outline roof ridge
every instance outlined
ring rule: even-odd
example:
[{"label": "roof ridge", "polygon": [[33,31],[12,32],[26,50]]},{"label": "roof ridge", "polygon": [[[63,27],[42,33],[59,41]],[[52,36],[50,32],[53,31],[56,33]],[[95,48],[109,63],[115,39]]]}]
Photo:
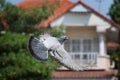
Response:
[{"label": "roof ridge", "polygon": [[120,29],[120,25],[116,23],[110,18],[107,17],[93,8],[81,0],[80,0],[76,3],[79,4],[80,3],[81,4],[95,13],[104,19],[111,23],[115,26]]}]

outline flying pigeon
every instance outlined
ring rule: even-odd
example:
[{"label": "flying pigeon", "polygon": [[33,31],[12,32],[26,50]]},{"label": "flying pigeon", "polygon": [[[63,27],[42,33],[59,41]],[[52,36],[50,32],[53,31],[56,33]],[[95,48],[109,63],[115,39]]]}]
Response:
[{"label": "flying pigeon", "polygon": [[73,61],[70,55],[64,48],[62,44],[63,44],[66,39],[67,41],[67,37],[65,36],[63,36],[59,38],[51,36],[48,34],[43,34],[45,35],[41,35],[37,37],[35,37],[31,36],[29,40],[28,47],[30,52],[32,56],[41,61],[47,61],[48,59],[48,53],[50,53],[53,58],[54,58],[60,63],[66,67],[73,70],[80,71],[78,70],[83,70],[84,67],[77,64]]}]

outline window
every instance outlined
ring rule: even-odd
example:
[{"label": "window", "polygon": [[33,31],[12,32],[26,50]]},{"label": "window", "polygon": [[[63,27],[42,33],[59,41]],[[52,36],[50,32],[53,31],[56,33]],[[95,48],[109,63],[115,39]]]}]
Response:
[{"label": "window", "polygon": [[72,52],[80,52],[80,40],[72,40]]},{"label": "window", "polygon": [[79,60],[80,59],[80,55],[79,54],[75,54],[74,57],[74,59],[78,59]]},{"label": "window", "polygon": [[93,52],[99,52],[99,43],[98,45],[99,41],[98,38],[94,38],[96,39],[93,39]]},{"label": "window", "polygon": [[95,62],[96,62],[97,56],[99,52],[99,42],[98,38],[84,38],[80,39],[73,39],[66,41],[64,45],[66,50],[68,51],[74,60],[79,60],[83,62],[81,63]]},{"label": "window", "polygon": [[92,51],[91,47],[92,48],[91,40],[89,39],[84,39],[83,42],[83,52],[91,52]]},{"label": "window", "polygon": [[88,59],[88,55],[86,54],[83,55],[83,60],[87,60]]},{"label": "window", "polygon": [[70,41],[72,40],[68,40],[66,41],[64,46],[67,51],[70,52],[71,52],[71,42]]},{"label": "window", "polygon": [[68,52],[73,52],[71,53],[76,52],[87,52],[85,53],[90,52],[97,52],[98,54],[99,50],[99,42],[98,38],[91,38],[89,39],[73,39],[66,41],[64,46],[65,48]]}]

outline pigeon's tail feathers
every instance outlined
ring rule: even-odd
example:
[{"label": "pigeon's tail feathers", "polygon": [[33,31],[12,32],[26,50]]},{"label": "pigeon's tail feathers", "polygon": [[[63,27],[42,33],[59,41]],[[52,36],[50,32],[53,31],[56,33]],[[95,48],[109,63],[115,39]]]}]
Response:
[{"label": "pigeon's tail feathers", "polygon": [[47,49],[42,42],[38,41],[40,40],[34,37],[32,35],[29,40],[28,47],[30,52],[32,56],[38,60],[43,61],[47,61],[48,57],[48,50]]}]

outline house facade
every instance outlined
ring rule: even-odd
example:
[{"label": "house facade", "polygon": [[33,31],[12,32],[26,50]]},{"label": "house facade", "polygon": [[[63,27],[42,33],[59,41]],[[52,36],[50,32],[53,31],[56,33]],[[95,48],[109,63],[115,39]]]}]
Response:
[{"label": "house facade", "polygon": [[[103,14],[101,14],[96,11],[95,13],[91,8],[81,1],[79,1],[71,8],[65,13],[59,17],[52,21],[51,21],[50,25],[51,27],[63,25],[66,26],[66,31],[65,35],[66,35],[71,39],[68,41],[66,41],[65,45],[64,43],[65,48],[70,54],[77,64],[83,64],[94,63],[94,65],[92,65],[91,69],[103,69],[107,70],[110,69],[110,58],[108,54],[107,56],[107,47],[106,42],[113,41],[118,41],[119,33],[119,31],[115,25],[111,24],[111,21],[105,20],[103,16],[99,16]],[[116,34],[114,35],[108,33],[109,30],[113,32],[112,33]],[[114,36],[114,38],[109,38],[109,37]],[[110,39],[108,41],[107,37],[108,38]]]},{"label": "house facade", "polygon": [[[106,17],[92,8],[81,0],[75,3],[73,3],[68,0],[60,0],[60,5],[59,7],[55,9],[54,14],[48,17],[48,19],[41,22],[40,23],[37,27],[38,28],[42,27],[40,26],[49,27],[54,27],[58,26],[63,25],[66,27],[65,31],[65,35],[69,37],[71,39],[67,41],[66,41],[64,45],[65,48],[71,56],[72,58],[76,63],[76,64],[89,66],[88,67],[85,71],[80,71],[78,72],[69,70],[63,66],[54,72],[53,71],[53,76],[52,80],[116,80],[115,76],[117,73],[117,72],[114,68],[115,63],[110,61],[110,57],[108,54],[109,50],[108,52],[109,45],[107,45],[107,43],[112,44],[110,43],[115,43],[119,41],[119,32],[120,26],[118,25],[110,19]],[[27,3],[28,5],[27,0],[26,1],[19,4],[17,5],[24,7],[25,3]],[[32,8],[32,1],[30,4],[29,0],[28,1]],[[51,1],[56,1],[54,0],[48,0]],[[36,6],[39,6],[37,3]],[[40,2],[37,0],[36,0],[36,1]]]}]

